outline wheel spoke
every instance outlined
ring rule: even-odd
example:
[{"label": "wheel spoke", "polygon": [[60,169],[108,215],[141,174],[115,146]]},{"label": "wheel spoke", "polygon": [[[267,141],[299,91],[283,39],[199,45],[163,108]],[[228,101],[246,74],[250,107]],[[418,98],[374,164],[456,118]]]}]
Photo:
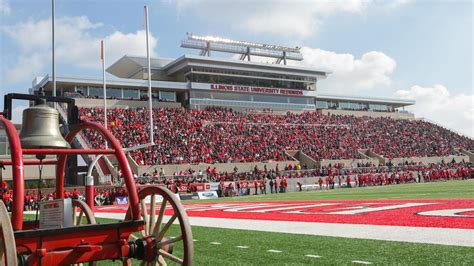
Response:
[{"label": "wheel spoke", "polygon": [[164,256],[158,256],[158,260],[157,261],[156,266],[167,266],[167,264],[163,257]]},{"label": "wheel spoke", "polygon": [[155,211],[156,207],[156,194],[152,194],[154,195],[151,195],[151,199],[150,214],[150,219],[149,217],[150,222],[148,226],[148,231],[150,234],[153,230],[154,224],[155,226],[156,215]]},{"label": "wheel spoke", "polygon": [[2,200],[0,200],[0,237],[2,244],[0,247],[1,252],[0,253],[0,261],[2,265],[17,265],[17,258],[15,240],[14,236],[13,231],[9,217],[8,212]]},{"label": "wheel spoke", "polygon": [[164,257],[165,257],[177,263],[182,264],[183,262],[183,260],[165,251],[161,249],[160,250],[159,248],[158,253]]},{"label": "wheel spoke", "polygon": [[[2,238],[0,238],[0,265],[5,265],[1,263],[5,262],[3,261],[4,257],[4,252],[5,248]],[[0,226],[0,231],[1,233],[1,229],[2,229]]]},{"label": "wheel spoke", "polygon": [[77,223],[74,225],[81,225],[83,216],[84,214],[85,213],[81,210],[79,213],[79,215],[77,217],[75,222]]},{"label": "wheel spoke", "polygon": [[164,197],[160,207],[160,212],[156,224],[155,222],[155,226],[152,232],[152,235],[157,235],[160,230],[161,224],[163,220],[165,212],[167,201]]},{"label": "wheel spoke", "polygon": [[177,217],[177,214],[174,214],[165,225],[161,231],[159,233],[157,237],[156,235],[157,240],[159,241],[163,238],[165,234],[168,230]]},{"label": "wheel spoke", "polygon": [[[188,261],[193,262],[193,249],[192,234],[186,213],[182,205],[172,192],[165,188],[154,186],[149,186],[140,190],[138,194],[139,200],[138,207],[142,214],[137,219],[143,219],[144,226],[141,231],[141,236],[137,234],[134,236],[130,234],[129,241],[136,241],[144,237],[154,236],[156,248],[154,250],[156,253],[151,263],[147,261],[140,261],[139,265],[152,265],[159,266],[177,263],[182,264]],[[173,255],[172,249],[173,245],[183,245],[184,251]],[[131,212],[132,207],[130,205],[127,213],[126,220],[132,219]],[[176,228],[171,229],[173,224],[177,224]],[[174,229],[178,229],[178,233],[173,233]],[[171,205],[168,212],[166,212],[168,205]],[[178,236],[174,238],[168,237],[171,235]],[[150,206],[144,201],[147,199]]]},{"label": "wheel spoke", "polygon": [[72,221],[74,225],[76,225],[75,222],[76,224],[77,216],[76,207],[73,207],[72,214]]},{"label": "wheel spoke", "polygon": [[183,239],[181,234],[180,236],[179,236],[175,238],[171,238],[165,241],[160,242],[156,245],[160,248],[166,245],[177,242],[181,241]]},{"label": "wheel spoke", "polygon": [[144,199],[140,202],[142,214],[143,220],[145,223],[143,231],[142,229],[142,234],[144,237],[149,235],[148,232],[148,224],[149,224],[147,211],[146,206],[145,199]]},{"label": "wheel spoke", "polygon": [[129,239],[130,237],[131,241],[135,241],[139,238],[133,234],[130,234]]}]

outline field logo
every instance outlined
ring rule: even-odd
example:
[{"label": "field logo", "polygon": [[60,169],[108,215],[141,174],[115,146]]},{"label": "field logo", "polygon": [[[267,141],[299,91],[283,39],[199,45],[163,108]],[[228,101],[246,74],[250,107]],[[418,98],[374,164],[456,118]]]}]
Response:
[{"label": "field logo", "polygon": [[[339,211],[324,213],[319,213],[319,214],[323,214],[342,215],[354,215],[365,214],[373,212],[391,210],[403,208],[407,208],[420,206],[429,205],[433,203],[405,203],[401,204],[393,205],[378,207],[372,207],[366,206],[371,204],[373,203],[368,204],[361,205],[349,207]],[[310,214],[318,214],[317,212],[313,213]]]},{"label": "field logo", "polygon": [[417,215],[428,216],[449,217],[455,217],[470,218],[474,218],[474,208],[468,208],[464,209],[450,209],[438,210],[426,211],[417,213]]}]

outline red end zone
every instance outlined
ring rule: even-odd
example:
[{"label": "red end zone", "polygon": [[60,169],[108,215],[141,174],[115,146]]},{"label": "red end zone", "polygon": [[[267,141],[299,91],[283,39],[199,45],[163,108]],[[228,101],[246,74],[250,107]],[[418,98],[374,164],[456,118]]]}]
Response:
[{"label": "red end zone", "polygon": [[[469,229],[474,229],[474,199],[458,199],[454,200],[365,200],[343,201],[286,201],[252,202],[212,203],[184,203],[189,217],[225,218],[259,220],[287,221],[298,222],[310,222],[352,224],[384,225],[399,226],[432,227]],[[96,212],[125,212],[126,207],[116,206],[103,206],[96,208]],[[167,210],[166,214],[171,215],[173,210]]]}]

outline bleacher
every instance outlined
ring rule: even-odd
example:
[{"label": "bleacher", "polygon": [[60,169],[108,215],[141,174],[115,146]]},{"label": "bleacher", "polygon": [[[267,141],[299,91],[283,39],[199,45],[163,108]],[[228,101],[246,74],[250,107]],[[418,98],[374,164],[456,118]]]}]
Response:
[{"label": "bleacher", "polygon": [[[182,108],[154,108],[155,146],[133,151],[132,156],[139,165],[157,165],[191,163],[210,163],[283,161],[288,159],[284,152],[286,150],[301,150],[316,160],[329,159],[359,159],[362,155],[357,151],[364,148],[388,158],[458,155],[457,148],[468,150],[474,149],[474,141],[428,122],[419,120],[396,120],[388,118],[380,118],[326,115],[318,112],[289,113],[282,115],[259,113],[243,113],[224,108],[212,107],[205,110],[186,110]],[[148,143],[148,112],[146,108],[116,108],[108,112],[109,127],[125,148]],[[103,108],[80,108],[81,119],[103,122]],[[89,132],[84,132],[92,147],[103,147],[104,143],[100,135]]]}]

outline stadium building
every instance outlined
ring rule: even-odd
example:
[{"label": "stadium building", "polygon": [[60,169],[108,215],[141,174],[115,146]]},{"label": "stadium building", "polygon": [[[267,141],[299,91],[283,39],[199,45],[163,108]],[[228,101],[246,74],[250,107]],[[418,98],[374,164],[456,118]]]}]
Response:
[{"label": "stadium building", "polygon": [[[288,65],[287,60],[299,61],[303,60],[299,47],[293,48],[272,45],[236,41],[212,37],[204,37],[188,34],[188,38],[182,42],[182,47],[200,49],[200,55],[184,55],[176,59],[154,58],[150,61],[151,76],[152,108],[181,108],[202,110],[209,106],[225,107],[248,113],[259,113],[282,114],[289,112],[300,113],[307,111],[317,111],[322,114],[349,115],[356,117],[384,117],[414,120],[414,115],[403,108],[416,103],[408,100],[318,94],[318,82],[329,77],[331,73],[327,71]],[[108,108],[148,108],[148,61],[146,57],[129,56],[125,55],[108,67],[107,71],[114,78],[107,78],[107,87],[106,92]],[[330,149],[346,152],[343,156],[327,155],[334,158],[325,157],[317,152],[310,156],[301,149],[292,150],[282,146],[277,149],[286,152],[282,162],[272,159],[247,161],[234,158],[218,162],[219,170],[232,172],[236,164],[241,171],[251,171],[257,162],[261,169],[265,163],[272,169],[278,164],[305,164],[315,166],[320,166],[337,163],[354,164],[355,160],[362,163],[383,164],[390,160],[366,148],[354,144],[340,136],[334,140]],[[103,106],[103,77],[87,77],[60,75],[56,77],[57,96],[74,97],[77,106],[91,109]],[[130,152],[128,155],[134,172],[139,174],[154,171],[158,164],[170,173],[191,167],[204,169],[210,165],[199,161],[194,163],[190,157],[182,159],[183,150],[187,149],[187,144],[179,147],[173,143],[162,147],[161,156],[173,157],[169,162],[140,163],[138,157],[133,154],[135,148],[147,153],[146,146],[140,145],[134,148],[121,143]],[[115,159],[110,157],[99,160],[96,177],[117,176],[118,171]],[[53,96],[53,81],[51,75],[34,79],[30,93],[43,93]],[[0,132],[0,156],[8,156],[9,150],[4,133]],[[462,154],[452,149],[442,155],[456,155],[456,160],[469,160],[474,154]],[[454,157],[439,157],[432,158],[417,158],[425,163],[450,160]],[[211,52],[228,53],[234,54],[232,59],[211,57]],[[79,137],[77,145],[88,148],[90,144],[86,138]],[[254,57],[272,59],[274,63],[266,63],[251,61]],[[54,169],[49,169],[44,179],[54,178]],[[77,177],[78,167],[67,175]],[[86,164],[90,164],[93,158],[83,158]],[[176,149],[172,155],[164,154],[171,149]],[[79,183],[83,179],[79,178],[68,182]],[[34,179],[36,174],[27,174],[27,178]],[[405,157],[392,162],[406,162]],[[352,154],[348,156],[347,149],[352,149]],[[337,135],[336,131],[330,131]],[[77,159],[74,163],[77,167]]]},{"label": "stadium building", "polygon": [[[357,111],[369,112],[390,113],[401,110],[406,106],[413,105],[415,101],[392,99],[381,99],[361,97],[351,97],[317,94],[317,83],[331,74],[327,71],[287,65],[287,60],[304,60],[298,48],[292,48],[270,45],[235,41],[217,38],[204,37],[188,34],[188,39],[182,41],[182,47],[201,49],[201,55],[184,55],[176,59],[151,58],[152,97],[158,101],[174,102],[193,109],[202,109],[208,106],[220,106],[247,111],[255,110],[290,111],[313,111],[317,109]],[[106,71],[115,77],[107,80],[107,98],[125,100],[144,100],[148,94],[147,58],[125,55],[110,66]],[[93,98],[103,98],[102,78],[90,78],[66,76],[57,76],[58,95]],[[48,76],[33,81],[33,91],[43,89],[46,94],[52,94],[52,78]],[[210,56],[211,51],[225,52],[240,54],[240,59],[223,59]],[[253,62],[249,59],[254,55],[259,57],[276,58],[274,63]],[[403,111],[399,116],[408,118],[413,116]]]}]

